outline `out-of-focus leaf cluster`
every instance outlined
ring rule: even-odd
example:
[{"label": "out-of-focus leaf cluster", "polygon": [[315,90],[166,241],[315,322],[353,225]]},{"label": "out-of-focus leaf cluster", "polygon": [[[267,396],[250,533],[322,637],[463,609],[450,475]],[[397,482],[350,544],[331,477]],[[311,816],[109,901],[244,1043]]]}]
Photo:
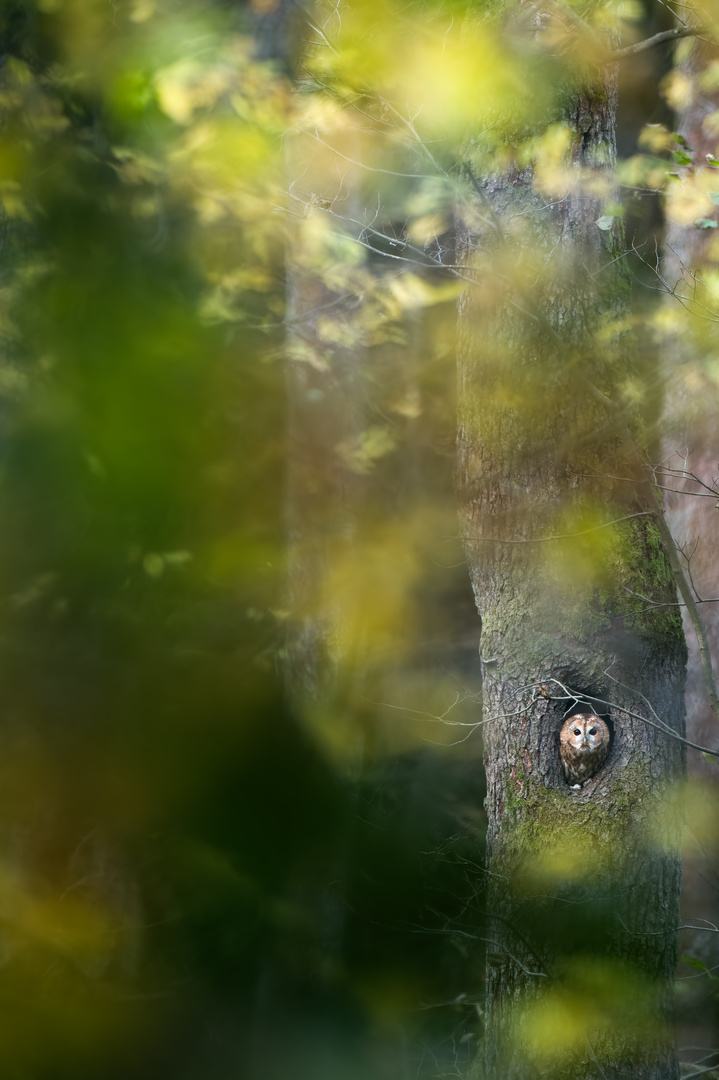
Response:
[{"label": "out-of-focus leaf cluster", "polygon": [[[447,358],[426,341],[420,379],[408,347],[408,312],[436,311],[436,328],[449,327],[457,286],[417,272],[379,284],[368,251],[343,234],[331,240],[321,217],[302,210],[304,261],[336,285],[366,293],[367,304],[353,321],[323,311],[320,345],[298,336],[285,256],[297,244],[289,167],[298,102],[276,65],[256,59],[253,13],[213,2],[77,3],[0,4],[0,178],[2,266],[0,273],[0,697],[0,991],[7,1008],[0,1069],[9,1076],[277,1075],[328,1072],[371,1072],[373,1055],[394,1066],[407,1028],[452,1059],[456,1029],[468,1058],[478,1015],[465,989],[467,864],[477,865],[480,774],[433,748],[468,732],[442,720],[476,713],[476,687],[461,688],[456,677],[418,682],[416,611],[440,641],[450,630],[445,572],[432,561],[449,543],[433,531],[441,519],[451,534]],[[381,481],[383,505],[392,500],[391,469],[398,458],[433,464],[432,492],[417,489],[390,522],[375,508],[362,527],[362,548],[338,540],[312,603],[342,606],[335,647],[377,676],[306,725],[288,706],[282,667],[290,608],[283,548],[287,523],[287,413],[285,360],[325,372],[334,364],[333,349],[378,349],[365,383],[376,404],[374,420],[337,435],[333,456],[349,476]],[[458,1001],[438,1013],[414,1014],[419,990],[428,1002]],[[415,201],[417,218],[426,221],[434,205],[431,189]],[[346,746],[365,737],[364,767]],[[355,736],[338,737],[338,708]]]}]

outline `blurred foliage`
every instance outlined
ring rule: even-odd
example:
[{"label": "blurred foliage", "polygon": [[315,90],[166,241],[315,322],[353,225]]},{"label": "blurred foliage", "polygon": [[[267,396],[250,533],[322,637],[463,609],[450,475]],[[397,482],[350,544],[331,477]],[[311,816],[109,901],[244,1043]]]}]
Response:
[{"label": "blurred foliage", "polygon": [[[472,178],[534,163],[537,199],[565,200],[578,182],[564,106],[598,56],[603,32],[621,16],[625,35],[641,37],[643,8],[614,2],[579,4],[584,31],[553,8],[539,31],[521,5],[453,1],[316,6],[295,32],[303,57],[290,84],[280,55],[259,60],[258,25],[284,8],[271,0],[240,4],[194,0],[4,0],[0,5],[0,701],[0,923],[1,1073],[9,1078],[410,1076],[457,1070],[470,1060],[481,1028],[483,861],[476,618],[457,539],[453,500],[455,301],[468,279],[480,285],[487,311],[509,287],[531,293],[540,279],[572,275],[560,252],[548,259],[522,206],[472,268],[457,261],[455,224],[485,229],[489,211]],[[618,244],[624,215],[638,221],[637,272],[656,285],[643,200],[710,234],[716,224],[715,159],[698,160],[667,126],[650,123],[618,170],[630,198],[621,204],[603,161],[592,162],[581,181],[605,205],[595,225]],[[525,1022],[539,1055],[571,1052],[587,1033],[570,1019],[572,997],[592,993],[597,1016],[629,1023],[639,990],[614,968],[581,962]],[[677,307],[637,307],[632,327],[655,343],[668,334],[708,340],[719,279],[710,269]],[[609,578],[618,538],[606,529],[546,554],[551,573]],[[326,664],[322,694],[287,696],[285,675],[315,628],[298,666]],[[556,521],[557,532],[579,532],[604,520],[603,507],[587,506],[585,518]],[[674,109],[693,91],[676,70],[661,91]],[[651,409],[652,390],[632,371],[621,392]],[[707,347],[699,378],[714,387],[719,371]],[[517,384],[515,401],[533,415],[532,386]],[[697,829],[715,844],[713,821],[699,812]],[[607,312],[606,340],[617,331],[616,313]],[[287,394],[286,358],[297,381]],[[714,90],[711,64],[701,86]]]},{"label": "blurred foliage", "polygon": [[[465,925],[462,898],[476,895],[465,866],[481,861],[474,829],[480,773],[424,747],[411,714],[385,707],[381,724],[398,732],[350,776],[292,713],[284,691],[281,656],[288,618],[284,554],[286,427],[286,133],[297,118],[290,87],[274,64],[255,60],[255,12],[213,3],[44,3],[0,8],[0,176],[2,267],[0,284],[1,596],[0,994],[5,1004],[0,1069],[8,1077],[283,1075],[307,1075],[395,1068],[403,1024],[451,1055],[454,1028],[471,1031],[475,1007],[462,996],[468,952],[446,919]],[[363,664],[400,636],[409,588],[428,619],[455,585],[450,574],[426,569],[441,540],[419,542],[407,576],[392,574],[386,552],[407,559],[398,530],[376,526],[369,559],[339,548],[325,586],[356,615],[343,633]],[[430,286],[407,277],[367,314],[367,338],[387,348],[383,320],[401,337],[405,310],[435,301]],[[381,423],[346,439],[336,452],[352,472],[370,474],[399,444]],[[407,426],[419,414],[414,392],[401,375],[393,385],[394,413]],[[458,692],[450,677],[441,692],[417,693],[411,705],[441,713]],[[340,247],[337,258],[346,276],[373,274]],[[362,610],[359,590],[385,595],[385,605]],[[324,333],[337,341],[346,330],[329,310]],[[428,383],[446,380],[428,351]],[[427,510],[416,510],[412,530],[428,530]],[[418,996],[428,1004],[457,998],[457,1004],[423,1012]],[[400,703],[408,675],[395,688]]]}]

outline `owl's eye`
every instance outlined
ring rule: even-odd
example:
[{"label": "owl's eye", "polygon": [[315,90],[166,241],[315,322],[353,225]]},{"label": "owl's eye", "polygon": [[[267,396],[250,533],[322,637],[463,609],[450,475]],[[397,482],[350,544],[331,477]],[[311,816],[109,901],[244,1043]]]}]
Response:
[{"label": "owl's eye", "polygon": [[592,735],[592,736],[596,734],[597,729],[596,728],[592,728],[591,730],[590,728],[589,734]]},{"label": "owl's eye", "polygon": [[573,733],[574,733],[575,736],[577,736],[581,734],[581,732],[579,728],[575,728]]}]

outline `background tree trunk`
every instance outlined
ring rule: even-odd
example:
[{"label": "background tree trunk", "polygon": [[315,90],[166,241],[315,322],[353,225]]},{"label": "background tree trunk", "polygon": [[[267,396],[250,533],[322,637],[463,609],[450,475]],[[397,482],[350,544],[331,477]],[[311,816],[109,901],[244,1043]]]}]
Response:
[{"label": "background tree trunk", "polygon": [[[668,467],[696,475],[709,488],[704,488],[687,474],[663,478],[668,490],[664,495],[665,515],[698,598],[719,597],[716,555],[719,543],[719,518],[715,499],[705,497],[716,483],[718,468],[716,429],[719,395],[713,371],[716,352],[716,326],[705,322],[705,309],[683,312],[675,298],[665,297],[671,318],[680,320],[664,345],[663,354],[667,390],[662,423],[661,461]],[[694,750],[688,750],[687,767],[691,800],[683,863],[681,955],[712,970],[719,962],[719,936],[710,929],[719,924],[719,879],[716,868],[719,839],[713,824],[719,799],[717,764]],[[679,190],[690,186],[716,152],[716,136],[707,120],[717,113],[719,95],[701,82],[704,74],[717,57],[717,48],[706,42],[688,41],[681,46],[683,56],[671,75],[670,95],[677,112],[676,129],[690,149],[691,163],[679,169]],[[691,296],[712,309],[717,306],[702,285],[717,271],[716,228],[697,228],[692,221],[682,220],[671,200],[662,273],[669,285]],[[709,975],[683,965],[679,973],[684,985],[680,1028],[682,1044],[709,1049],[717,1045],[717,1015]],[[717,721],[709,703],[696,634],[686,610],[682,608],[688,651],[686,706],[688,738],[701,746],[717,746]],[[719,670],[719,606],[710,602],[699,607],[715,671]],[[709,205],[697,212],[717,221],[716,206]]]}]

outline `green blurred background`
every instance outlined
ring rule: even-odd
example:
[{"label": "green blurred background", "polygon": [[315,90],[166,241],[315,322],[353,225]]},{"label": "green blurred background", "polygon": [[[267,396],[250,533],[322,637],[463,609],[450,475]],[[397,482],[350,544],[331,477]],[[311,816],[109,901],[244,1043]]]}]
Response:
[{"label": "green blurred background", "polygon": [[[287,699],[284,657],[287,645],[286,489],[287,485],[286,298],[285,133],[292,122],[291,88],[276,62],[257,59],[258,12],[232,4],[45,2],[0,7],[0,196],[2,200],[0,309],[0,1073],[9,1077],[353,1077],[435,1071],[435,1061],[467,1061],[476,1020],[468,934],[476,934],[483,829],[473,827],[481,801],[481,768],[413,733],[358,756],[331,749]],[[441,603],[472,605],[456,569],[432,568],[428,548],[447,550],[442,537],[425,546],[415,578],[437,638],[452,620]],[[436,470],[451,487],[451,465],[443,452]],[[368,705],[359,726],[379,725]]]}]

